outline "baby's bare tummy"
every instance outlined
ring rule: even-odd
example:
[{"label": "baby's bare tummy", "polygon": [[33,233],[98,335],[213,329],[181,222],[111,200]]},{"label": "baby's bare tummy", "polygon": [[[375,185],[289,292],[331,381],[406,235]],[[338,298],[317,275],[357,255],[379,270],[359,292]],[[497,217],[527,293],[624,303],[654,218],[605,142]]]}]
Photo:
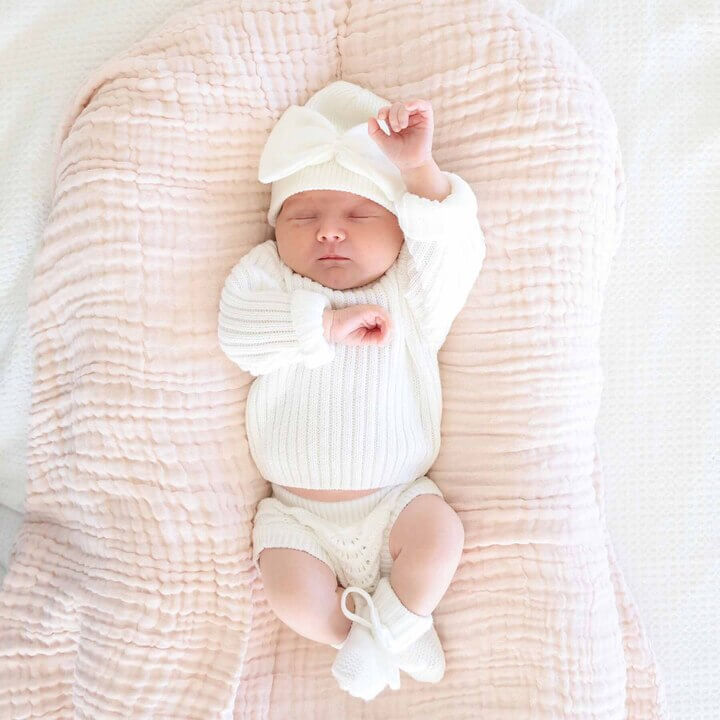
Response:
[{"label": "baby's bare tummy", "polygon": [[307,499],[325,501],[331,501],[346,500],[364,496],[377,492],[379,488],[367,490],[317,490],[300,488],[285,486],[280,486],[286,490]]}]

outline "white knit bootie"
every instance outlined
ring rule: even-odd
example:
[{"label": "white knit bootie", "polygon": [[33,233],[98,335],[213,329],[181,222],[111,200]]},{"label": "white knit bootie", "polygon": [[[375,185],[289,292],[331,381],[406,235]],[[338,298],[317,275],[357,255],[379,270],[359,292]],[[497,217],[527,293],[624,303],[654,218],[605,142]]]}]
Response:
[{"label": "white knit bootie", "polygon": [[372,596],[374,607],[377,611],[378,619],[373,628],[376,637],[390,655],[399,668],[418,681],[436,683],[444,676],[445,668],[444,652],[434,627],[432,615],[423,616],[410,611],[401,601],[392,587],[390,577],[386,575],[381,577]]},{"label": "white knit bootie", "polygon": [[[427,632],[413,643],[404,651],[398,655],[393,656],[398,667],[419,682],[438,683],[444,676],[446,667],[444,651],[435,627],[431,626]],[[348,638],[343,642],[331,645],[336,649],[341,649]]]},{"label": "white knit bootie", "polygon": [[[393,656],[398,667],[419,682],[438,683],[444,676],[446,667],[444,650],[433,624],[428,631],[398,655]],[[339,651],[350,637],[349,633],[343,642],[330,645]],[[368,613],[363,614],[367,620]]]},{"label": "white knit bootie", "polygon": [[438,683],[445,675],[445,654],[435,628],[433,624],[428,631],[397,656],[398,667],[419,682]]},{"label": "white knit bootie", "polygon": [[339,650],[330,670],[338,683],[339,687],[355,697],[368,701],[373,699],[388,685],[393,689],[399,689],[400,685],[399,672],[391,657],[377,643],[370,629],[372,626],[369,605],[357,608],[355,613],[350,612],[346,605],[347,589],[342,597],[341,606],[345,615],[354,621],[346,638],[342,643],[331,645]]},{"label": "white knit bootie", "polygon": [[[433,626],[433,615],[422,616],[413,612],[406,607],[396,594],[390,582],[390,576],[381,576],[373,593],[368,602],[371,614],[373,635],[389,654],[397,656],[401,654]],[[368,595],[365,591],[359,588],[352,587],[346,589],[345,593],[353,591]]]},{"label": "white knit bootie", "polygon": [[[363,588],[353,586],[345,589],[341,599],[341,607],[345,615],[355,621],[336,658],[337,667],[333,664],[333,672],[338,680],[354,690],[351,695],[362,691],[353,684],[363,671],[351,671],[344,656],[345,648],[351,645],[347,656],[354,656],[356,647],[366,653],[368,635],[361,632],[361,628],[367,628],[380,655],[371,666],[379,672],[384,665],[388,670],[388,682],[393,690],[400,687],[398,669],[403,669],[418,681],[437,682],[444,674],[445,667],[444,656],[437,634],[434,629],[432,615],[422,616],[414,613],[404,606],[394,591],[388,576],[382,576],[371,597]],[[362,595],[367,604],[361,608],[361,615],[350,613],[346,606],[346,597],[351,592]],[[380,684],[380,679],[376,674],[373,679],[373,691]],[[380,687],[373,697],[384,688]]]}]

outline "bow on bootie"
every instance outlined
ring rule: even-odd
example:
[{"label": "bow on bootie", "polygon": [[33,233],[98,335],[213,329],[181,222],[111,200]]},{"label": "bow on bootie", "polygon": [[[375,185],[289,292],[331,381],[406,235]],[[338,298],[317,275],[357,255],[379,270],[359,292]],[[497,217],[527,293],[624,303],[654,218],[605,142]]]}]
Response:
[{"label": "bow on bootie", "polygon": [[[367,121],[359,123],[344,131],[338,129],[322,114],[306,106],[290,105],[274,126],[267,140],[260,159],[258,178],[262,183],[270,183],[290,175],[305,167],[326,162],[334,158],[342,167],[374,181],[391,201],[397,200],[406,189],[400,172],[368,134]],[[383,120],[377,120],[385,132],[389,133]]]}]

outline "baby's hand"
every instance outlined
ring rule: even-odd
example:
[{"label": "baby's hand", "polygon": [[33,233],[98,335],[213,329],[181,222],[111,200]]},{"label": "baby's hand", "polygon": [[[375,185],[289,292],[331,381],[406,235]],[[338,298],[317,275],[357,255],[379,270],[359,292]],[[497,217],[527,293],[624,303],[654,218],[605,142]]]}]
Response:
[{"label": "baby's hand", "polygon": [[432,162],[432,144],[434,125],[432,106],[428,100],[416,99],[408,102],[396,102],[379,110],[377,117],[385,121],[391,132],[387,136],[374,117],[368,120],[368,134],[379,146],[388,158],[403,172]]},{"label": "baby's hand", "polygon": [[387,310],[381,306],[373,304],[360,304],[344,308],[334,309],[327,308],[323,315],[324,335],[328,342],[350,345],[383,345],[388,341],[391,328],[391,321]]}]

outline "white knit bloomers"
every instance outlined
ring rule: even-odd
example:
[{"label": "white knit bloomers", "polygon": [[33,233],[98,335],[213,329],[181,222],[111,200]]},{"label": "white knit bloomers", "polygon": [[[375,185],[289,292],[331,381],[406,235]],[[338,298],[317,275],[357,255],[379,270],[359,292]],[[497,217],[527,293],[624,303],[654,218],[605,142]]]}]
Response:
[{"label": "white knit bloomers", "polygon": [[443,498],[441,490],[429,477],[423,476],[407,483],[380,488],[376,493],[350,500],[331,502],[303,498],[279,486],[272,483],[273,495],[260,501],[254,518],[253,537],[253,561],[259,572],[258,558],[262,549],[275,547],[290,548],[305,551],[329,565],[343,587],[358,586],[369,592],[373,592],[381,576],[389,575],[392,567],[392,559],[389,548],[389,538],[392,527],[400,513],[411,500],[421,494],[435,494]]}]

